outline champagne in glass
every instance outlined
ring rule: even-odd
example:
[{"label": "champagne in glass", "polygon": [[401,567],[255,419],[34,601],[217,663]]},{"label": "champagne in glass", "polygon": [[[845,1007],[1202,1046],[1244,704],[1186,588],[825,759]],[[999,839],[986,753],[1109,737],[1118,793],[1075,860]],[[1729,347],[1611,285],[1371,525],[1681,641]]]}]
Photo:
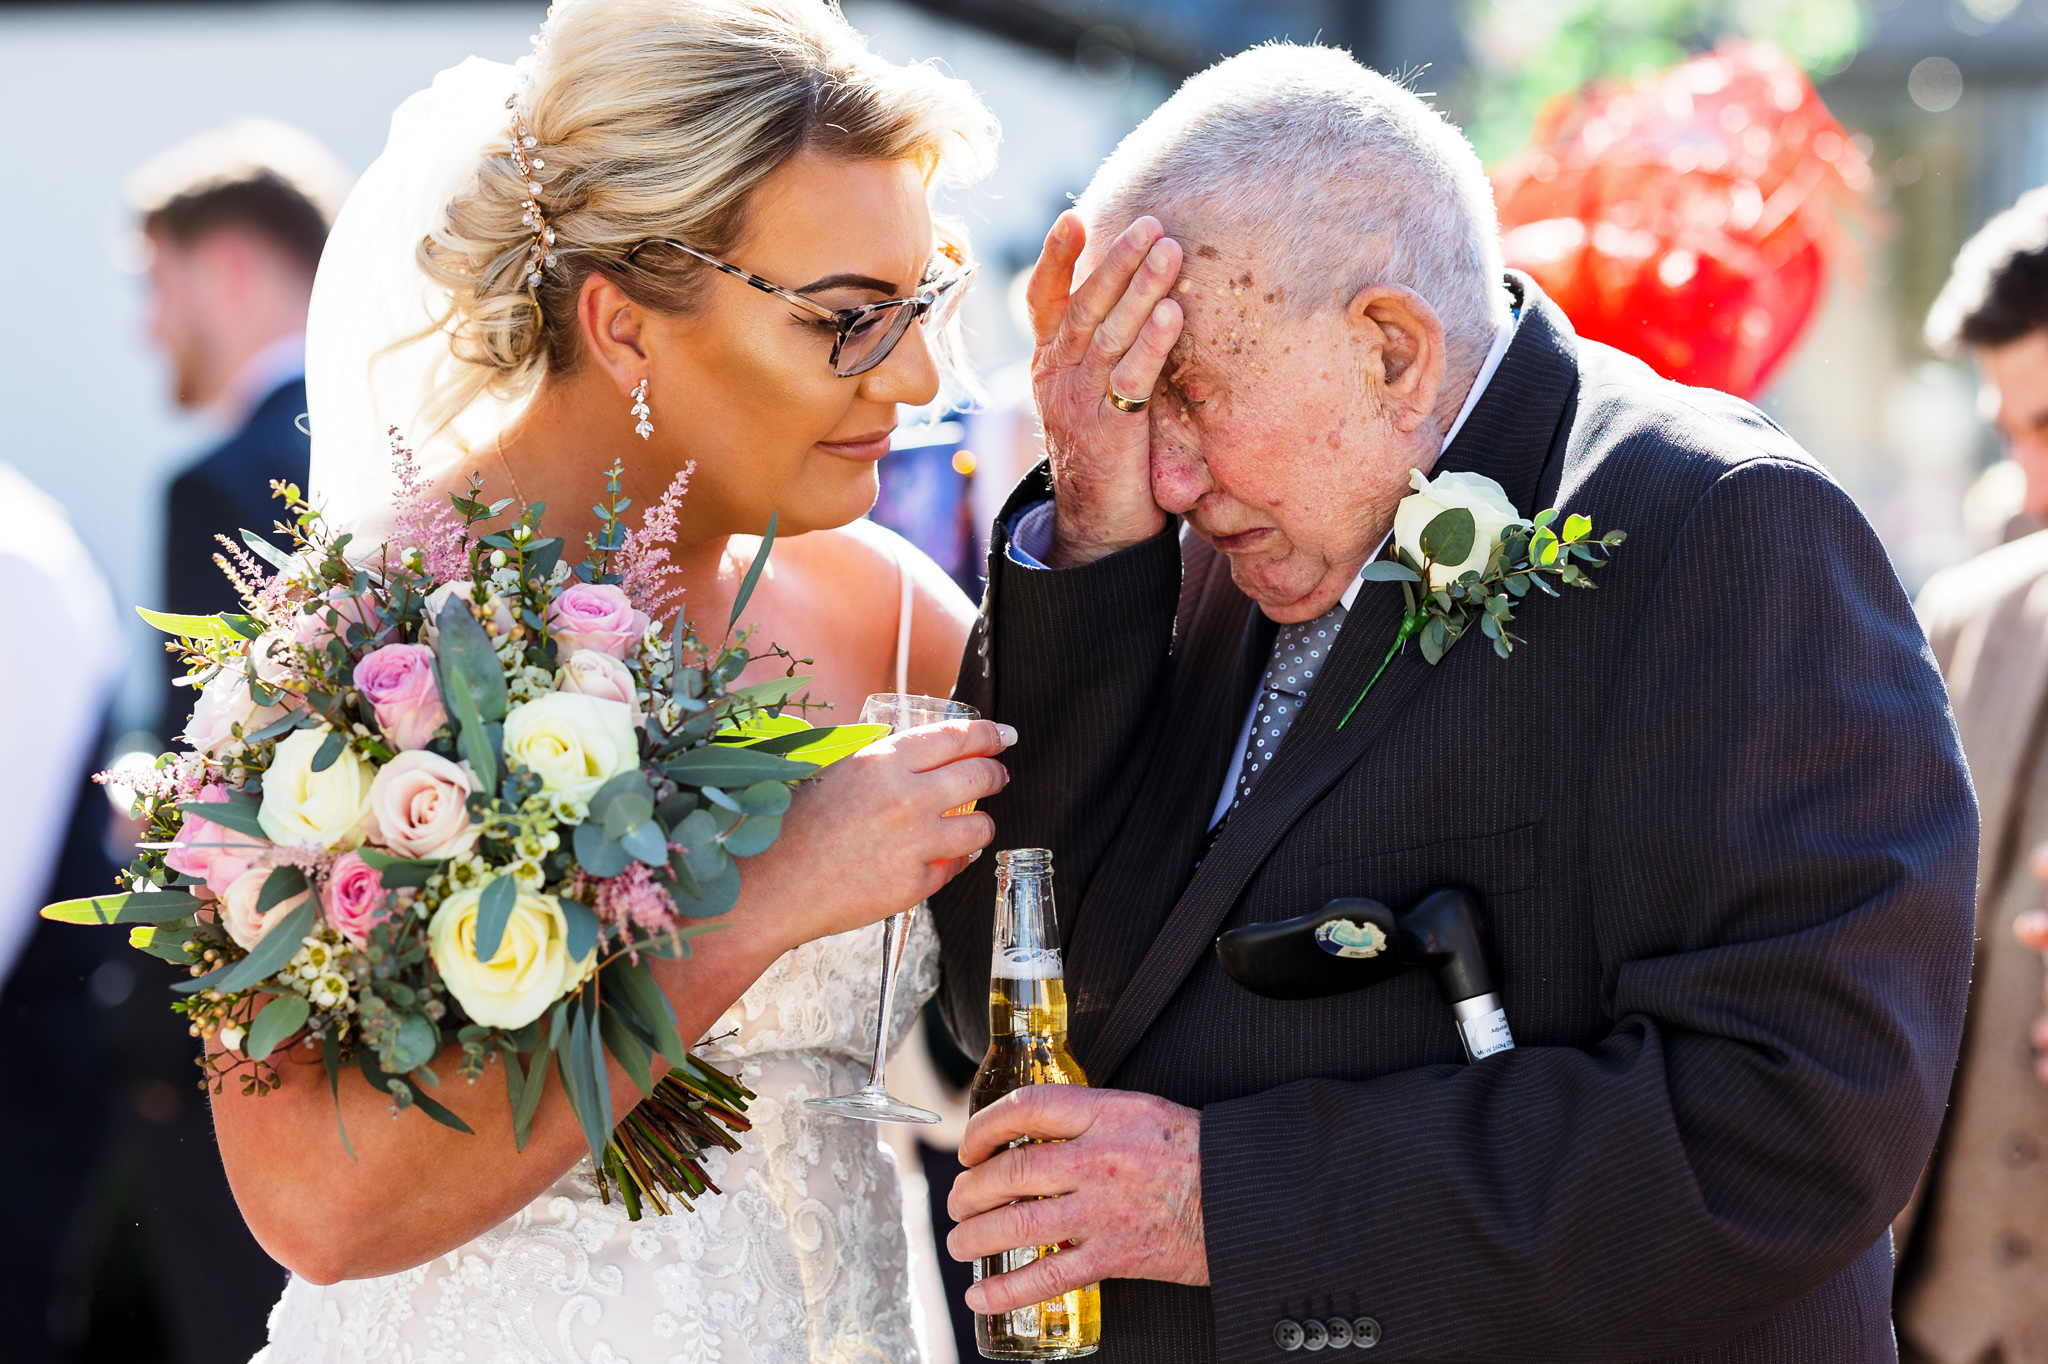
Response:
[{"label": "champagne in glass", "polygon": [[[884,920],[882,977],[875,1049],[869,1083],[854,1093],[806,1100],[806,1107],[848,1118],[876,1122],[902,1122],[929,1125],[941,1122],[939,1115],[897,1099],[887,1091],[885,1080],[889,1025],[894,1006],[896,972],[907,938],[912,910],[903,910]],[[949,720],[980,718],[977,710],[944,698],[898,693],[871,694],[862,705],[860,723],[889,725],[893,732]],[[971,812],[974,802],[970,802],[946,815]]]},{"label": "champagne in glass", "polygon": [[[990,1048],[970,1085],[970,1112],[978,1111],[1015,1089],[1034,1084],[1087,1084],[1085,1075],[1067,1048],[1067,1006],[1054,902],[1050,853],[1043,849],[1016,849],[997,853],[998,892],[993,936],[990,993]],[[1063,1359],[1093,1354],[1099,1347],[1101,1328],[1099,1284],[1069,1290],[1051,1300],[998,1315],[975,1314],[976,1342],[982,1357],[996,1359]],[[975,1281],[1021,1268],[1060,1249],[1056,1246],[1024,1247],[979,1260],[974,1266]]]}]

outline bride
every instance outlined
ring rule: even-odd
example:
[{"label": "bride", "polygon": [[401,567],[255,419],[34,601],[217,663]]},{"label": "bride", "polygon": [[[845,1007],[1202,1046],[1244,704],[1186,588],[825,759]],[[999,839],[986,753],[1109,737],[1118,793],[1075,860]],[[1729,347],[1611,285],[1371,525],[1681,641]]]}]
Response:
[{"label": "bride", "polygon": [[[833,8],[814,0],[569,0],[552,10],[535,55],[513,69],[472,59],[400,109],[385,156],[363,177],[322,260],[309,339],[315,499],[369,544],[389,522],[392,482],[380,466],[388,426],[410,433],[438,498],[481,475],[485,497],[548,504],[548,527],[574,545],[599,528],[590,504],[615,460],[624,494],[645,510],[687,469],[675,550],[690,615],[713,633],[724,621],[772,513],[781,533],[747,613],[758,635],[815,658],[813,694],[848,719],[872,691],[950,691],[972,607],[934,564],[865,521],[899,404],[928,404],[938,392],[948,318],[970,272],[959,240],[932,223],[931,187],[984,166],[994,137],[989,114],[961,82],[876,59]],[[569,1105],[551,1091],[524,1152],[515,1154],[500,1071],[438,1093],[478,1134],[404,1117],[362,1082],[344,1077],[339,1100],[356,1159],[344,1157],[322,1068],[287,1064],[272,1094],[215,1098],[221,1149],[242,1210],[264,1248],[295,1272],[272,1317],[266,1364],[373,1361],[710,1361],[915,1360],[906,1248],[894,1170],[869,1126],[807,1112],[803,1099],[858,1088],[875,1032],[881,918],[933,892],[992,839],[988,816],[941,814],[1001,790],[1006,729],[958,722],[889,739],[837,765],[797,798],[777,844],[743,865],[741,901],[685,962],[656,964],[684,1035],[759,1094],[742,1152],[706,1162],[719,1191],[680,1213],[633,1222],[598,1198]],[[936,938],[922,912],[913,921],[890,1033],[899,1038],[936,981]],[[639,1093],[614,1061],[613,1104],[623,1113]]]}]

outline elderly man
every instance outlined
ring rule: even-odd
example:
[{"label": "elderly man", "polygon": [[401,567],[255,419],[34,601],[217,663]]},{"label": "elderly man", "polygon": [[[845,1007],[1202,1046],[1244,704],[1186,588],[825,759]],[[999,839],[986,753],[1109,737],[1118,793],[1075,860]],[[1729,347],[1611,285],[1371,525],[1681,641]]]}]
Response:
[{"label": "elderly man", "polygon": [[[1977,816],[1933,660],[1883,551],[1847,497],[1794,442],[1742,401],[1665,382],[1628,356],[1582,340],[1528,278],[1502,272],[1487,182],[1467,143],[1410,93],[1328,49],[1268,46],[1199,74],[1128,139],[1050,235],[1032,286],[1035,386],[1051,459],[1017,488],[996,527],[986,602],[959,695],[1023,733],[996,816],[1005,844],[1054,850],[1075,1054],[1097,1088],[1027,1088],[990,1105],[969,1125],[948,1248],[963,1259],[1039,1244],[1063,1249],[971,1290],[976,1311],[1003,1312],[1103,1279],[1103,1361],[1271,1360],[1301,1348],[1373,1348],[1386,1359],[1891,1361],[1889,1219],[1906,1201],[1938,1128],[1967,986]],[[1474,629],[1434,665],[1409,646],[1351,713],[1404,621],[1401,585],[1365,577],[1415,470],[1492,478],[1524,516],[1556,505],[1629,535],[1591,590],[1522,599],[1509,658]],[[1404,909],[1445,886],[1472,894],[1516,1046],[1467,1065],[1451,1013],[1426,970],[1321,999],[1267,999],[1232,980],[1211,948],[1220,931],[1300,917],[1348,895]],[[945,947],[944,1010],[970,1048],[982,1045],[991,883],[986,862],[934,899]]]}]

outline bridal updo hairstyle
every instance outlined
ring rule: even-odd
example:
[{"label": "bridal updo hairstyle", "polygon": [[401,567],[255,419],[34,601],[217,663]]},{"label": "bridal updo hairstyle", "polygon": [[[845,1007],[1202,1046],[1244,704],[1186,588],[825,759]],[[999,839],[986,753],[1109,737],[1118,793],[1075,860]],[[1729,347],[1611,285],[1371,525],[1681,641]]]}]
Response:
[{"label": "bridal updo hairstyle", "polygon": [[555,235],[553,263],[530,294],[526,267],[534,229],[522,221],[528,187],[503,140],[484,147],[477,177],[450,202],[444,224],[418,245],[418,263],[453,299],[446,322],[456,357],[477,368],[453,408],[486,390],[511,399],[529,390],[546,372],[572,369],[579,351],[576,299],[588,274],[600,271],[634,301],[664,312],[685,312],[694,304],[710,268],[675,251],[644,252],[629,266],[625,253],[648,237],[668,237],[718,256],[743,234],[751,191],[802,150],[850,159],[909,160],[921,167],[928,188],[977,179],[991,161],[996,132],[991,114],[967,85],[927,65],[898,66],[875,56],[834,6],[819,0],[567,0],[552,7],[537,54],[523,64],[519,101],[543,211]]}]

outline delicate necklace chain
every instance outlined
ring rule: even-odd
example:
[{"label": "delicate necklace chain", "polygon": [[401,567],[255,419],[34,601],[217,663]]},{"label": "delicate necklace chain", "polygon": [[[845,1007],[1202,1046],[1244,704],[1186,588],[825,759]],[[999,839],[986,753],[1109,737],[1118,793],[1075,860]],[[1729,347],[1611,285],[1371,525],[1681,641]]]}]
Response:
[{"label": "delicate necklace chain", "polygon": [[501,429],[495,440],[495,448],[499,462],[506,475],[512,491],[524,510],[530,506],[519,485],[503,449],[503,433]]}]

